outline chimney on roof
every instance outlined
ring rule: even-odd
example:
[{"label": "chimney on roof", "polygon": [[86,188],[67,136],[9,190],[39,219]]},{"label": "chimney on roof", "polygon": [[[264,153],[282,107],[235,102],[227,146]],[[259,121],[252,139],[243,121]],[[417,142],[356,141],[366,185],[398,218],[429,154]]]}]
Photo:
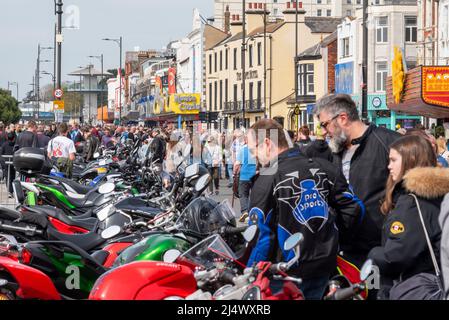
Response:
[{"label": "chimney on roof", "polygon": [[240,18],[240,15],[236,14],[232,14],[231,18],[230,27],[230,33],[231,35],[235,35],[241,32],[242,32],[243,28],[242,28],[243,26],[242,22]]},{"label": "chimney on roof", "polygon": [[[270,12],[266,9],[266,5],[265,3],[257,2],[251,2],[247,4],[247,8],[246,12],[247,16],[247,32],[250,33],[254,30],[259,27],[263,27],[264,23],[264,10],[267,16],[268,16]],[[268,21],[268,17],[267,18],[267,23]]]},{"label": "chimney on roof", "polygon": [[[284,12],[283,10],[284,18],[285,22],[291,22],[295,23],[296,21],[296,2],[286,2],[286,6]],[[302,2],[298,2],[298,22],[301,23],[305,21],[305,14],[307,12],[303,9]]]},{"label": "chimney on roof", "polygon": [[226,10],[224,16],[224,32],[229,34],[230,33],[231,15],[230,11],[229,10],[229,6],[226,6]]}]

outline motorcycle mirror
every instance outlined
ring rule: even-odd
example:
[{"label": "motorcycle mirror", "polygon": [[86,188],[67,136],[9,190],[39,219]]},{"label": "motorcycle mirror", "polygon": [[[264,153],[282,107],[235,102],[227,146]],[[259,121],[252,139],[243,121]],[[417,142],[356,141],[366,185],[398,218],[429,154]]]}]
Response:
[{"label": "motorcycle mirror", "polygon": [[109,205],[99,211],[96,215],[100,222],[101,222],[107,219],[109,212],[112,206],[113,205]]},{"label": "motorcycle mirror", "polygon": [[211,180],[211,176],[208,174],[206,174],[199,178],[195,186],[195,191],[200,192],[204,191],[207,187],[209,184]]},{"label": "motorcycle mirror", "polygon": [[189,145],[191,144],[187,145],[185,149],[184,148],[183,157],[186,158],[190,157],[191,149],[191,145]]},{"label": "motorcycle mirror", "polygon": [[113,226],[109,227],[101,232],[101,237],[104,239],[110,239],[114,237],[119,234],[120,234],[121,230],[121,228],[120,227],[115,225],[116,226]]},{"label": "motorcycle mirror", "polygon": [[96,159],[100,157],[100,153],[99,152],[95,152],[93,156],[94,159]]},{"label": "motorcycle mirror", "polygon": [[360,273],[360,277],[361,281],[365,281],[372,272],[373,270],[373,261],[370,259],[368,259],[364,264],[361,269]]},{"label": "motorcycle mirror", "polygon": [[302,242],[304,237],[303,237],[302,233],[296,233],[292,235],[285,241],[284,246],[284,250],[287,251],[291,250],[301,243]]},{"label": "motorcycle mirror", "polygon": [[199,164],[193,164],[187,167],[186,166],[185,173],[185,178],[190,178],[198,174],[199,172]]},{"label": "motorcycle mirror", "polygon": [[254,239],[258,229],[257,225],[251,225],[244,231],[243,236],[246,242],[250,242]]},{"label": "motorcycle mirror", "polygon": [[166,251],[163,256],[163,261],[167,263],[174,263],[181,254],[181,253],[179,250],[175,249],[171,249],[167,251]]},{"label": "motorcycle mirror", "polygon": [[99,187],[98,192],[101,194],[108,194],[114,191],[115,189],[115,185],[112,183],[105,183]]}]

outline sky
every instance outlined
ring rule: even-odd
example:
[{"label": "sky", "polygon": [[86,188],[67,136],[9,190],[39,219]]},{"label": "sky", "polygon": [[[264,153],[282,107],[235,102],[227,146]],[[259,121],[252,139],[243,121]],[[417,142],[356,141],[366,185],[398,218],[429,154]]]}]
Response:
[{"label": "sky", "polygon": [[[160,50],[172,40],[183,39],[192,29],[193,8],[198,8],[203,17],[207,18],[213,15],[214,0],[64,0],[64,9],[63,26],[79,25],[79,30],[63,29],[64,39],[62,50],[62,80],[75,81],[74,77],[67,76],[68,73],[91,63],[99,70],[101,65],[99,60],[90,58],[87,56],[104,54],[105,70],[119,67],[119,47],[116,43],[100,40],[104,38],[116,38],[123,37],[123,62],[126,51],[133,51],[136,46],[141,50],[154,49]],[[55,20],[53,0],[0,0],[0,88],[8,88],[8,82],[19,82],[19,99],[24,98],[27,92],[32,90],[32,83],[37,61],[38,43],[43,47],[53,46]],[[53,50],[42,50],[41,60],[51,60],[51,63],[41,62],[41,70],[53,73]],[[41,75],[41,87],[52,82],[51,76]],[[16,97],[15,85],[10,88]]]}]

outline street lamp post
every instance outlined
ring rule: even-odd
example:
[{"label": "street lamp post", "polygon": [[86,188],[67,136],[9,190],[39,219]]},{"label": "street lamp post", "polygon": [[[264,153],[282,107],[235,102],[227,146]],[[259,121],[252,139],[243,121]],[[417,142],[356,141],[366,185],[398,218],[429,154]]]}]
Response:
[{"label": "street lamp post", "polygon": [[120,64],[119,75],[120,73],[119,82],[119,123],[121,124],[122,103],[122,71],[121,73],[122,67],[122,47],[123,39],[121,36],[119,39],[115,39],[107,38],[102,39],[102,40],[107,41],[112,41],[116,42],[119,46],[120,50]]},{"label": "street lamp post", "polygon": [[246,123],[245,119],[246,89],[246,60],[245,62],[246,56],[246,4],[246,0],[242,0],[242,23],[243,27],[242,34],[242,49],[241,47],[242,65],[242,114],[243,118],[241,122],[242,126],[245,127]]},{"label": "street lamp post", "polygon": [[41,47],[39,43],[38,46],[38,54],[36,70],[36,91],[37,97],[38,113],[37,111],[38,118],[39,120],[40,112],[40,73],[41,75],[40,67],[40,63],[43,62],[50,62],[50,60],[40,60],[41,52],[44,50],[51,50],[55,48],[51,47]]},{"label": "street lamp post", "polygon": [[81,103],[82,104],[81,100],[82,94],[82,78],[81,69],[85,68],[81,66],[77,67],[80,68],[79,77],[80,75],[80,87],[79,89],[80,101],[78,113],[79,122],[81,123],[81,111],[82,107]]},{"label": "street lamp post", "polygon": [[[96,58],[100,60],[101,62],[101,82],[105,81],[104,80],[104,57],[102,53],[100,56],[87,56],[90,58]],[[103,89],[101,86],[100,91],[100,98],[101,116],[102,124],[104,124],[104,120],[103,103]]]},{"label": "street lamp post", "polygon": [[57,82],[57,88],[61,90],[61,81],[62,53],[62,20],[63,8],[63,4],[62,0],[55,0],[55,13],[58,17],[57,28],[57,35],[56,39],[57,45],[57,70],[55,76],[56,74]]},{"label": "street lamp post", "polygon": [[10,90],[10,86],[15,85],[16,85],[16,95],[17,99],[15,100],[19,101],[19,86],[18,82],[9,82],[8,80],[8,91]]}]

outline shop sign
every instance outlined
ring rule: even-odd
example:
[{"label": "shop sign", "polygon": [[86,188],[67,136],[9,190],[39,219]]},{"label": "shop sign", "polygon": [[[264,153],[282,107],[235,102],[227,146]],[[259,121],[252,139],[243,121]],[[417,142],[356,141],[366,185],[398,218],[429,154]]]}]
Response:
[{"label": "shop sign", "polygon": [[351,95],[353,92],[354,67],[354,62],[349,62],[345,63],[335,64],[335,92],[345,94]]},{"label": "shop sign", "polygon": [[[257,70],[253,70],[255,71],[251,71],[245,72],[245,78],[246,80],[255,79],[259,79]],[[242,74],[243,73],[239,72],[237,74],[237,81],[242,81]]]},{"label": "shop sign", "polygon": [[449,107],[449,67],[428,67],[422,66],[422,98],[427,104],[431,104],[445,107]]},{"label": "shop sign", "polygon": [[169,111],[178,114],[198,114],[201,109],[201,103],[200,94],[175,94],[170,96],[170,100]]}]

